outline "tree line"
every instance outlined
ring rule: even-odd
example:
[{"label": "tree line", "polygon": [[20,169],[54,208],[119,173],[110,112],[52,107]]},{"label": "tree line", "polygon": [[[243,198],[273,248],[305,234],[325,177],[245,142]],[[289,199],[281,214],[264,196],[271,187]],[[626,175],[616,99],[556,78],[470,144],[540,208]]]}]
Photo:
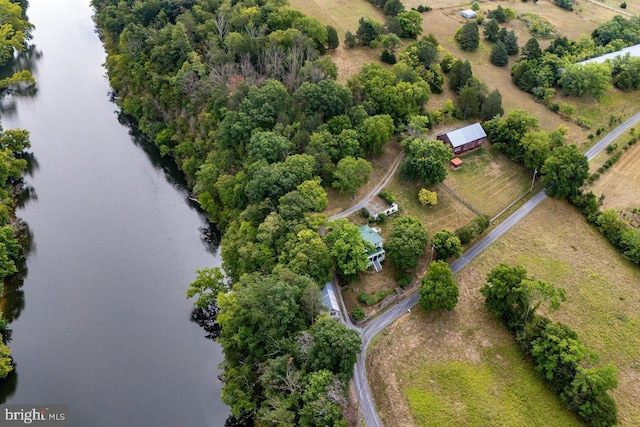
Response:
[{"label": "tree line", "polygon": [[559,322],[553,322],[548,318],[536,312],[544,303],[552,310],[557,309],[566,296],[563,289],[555,287],[552,283],[543,281],[527,275],[527,271],[521,266],[512,267],[502,264],[492,269],[488,275],[486,284],[480,290],[485,298],[485,304],[488,311],[503,322],[509,331],[513,334],[520,349],[526,357],[532,360],[536,369],[551,386],[566,406],[589,425],[602,427],[615,425],[617,421],[617,407],[609,392],[617,387],[617,369],[612,364],[600,365],[597,353],[587,348],[579,339],[578,334],[568,326]]},{"label": "tree line", "polygon": [[414,117],[422,117],[431,91],[425,61],[437,61],[430,47],[416,44],[392,69],[369,63],[345,85],[336,82],[337,68],[330,58],[319,56],[336,45],[331,31],[317,20],[276,2],[178,0],[93,0],[97,25],[108,52],[107,71],[120,107],[159,148],[162,154],[174,158],[210,219],[222,229],[221,252],[224,271],[202,269],[187,294],[197,299],[193,318],[205,327],[207,335],[220,343],[224,351],[222,400],[232,408],[228,424],[257,422],[263,425],[345,425],[340,411],[346,403],[345,392],[360,345],[358,334],[323,314],[319,290],[330,280],[333,269],[346,282],[368,267],[367,247],[357,227],[345,220],[330,221],[320,212],[327,206],[327,187],[351,194],[369,178],[370,159],[380,154],[387,142]]},{"label": "tree line", "polygon": [[[14,214],[16,205],[16,200],[22,190],[23,174],[28,168],[28,156],[26,150],[30,147],[29,134],[26,130],[14,129],[3,129],[0,125],[0,295],[3,294],[5,279],[17,273],[17,264],[25,255],[18,235],[21,224]],[[0,0],[0,15],[2,19],[0,25],[0,69],[5,70],[16,52],[24,51],[34,26],[29,23],[21,6],[8,0]],[[14,368],[8,345],[11,337],[11,331],[2,313],[0,313],[0,379],[4,379]],[[0,80],[0,96],[35,85],[35,81],[29,70],[20,70]]]}]

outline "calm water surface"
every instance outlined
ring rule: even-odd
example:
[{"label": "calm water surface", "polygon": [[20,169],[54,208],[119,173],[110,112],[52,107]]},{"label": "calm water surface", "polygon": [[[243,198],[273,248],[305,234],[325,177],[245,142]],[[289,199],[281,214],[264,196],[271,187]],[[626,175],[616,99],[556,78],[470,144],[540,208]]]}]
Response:
[{"label": "calm water surface", "polygon": [[24,308],[14,310],[12,353],[17,364],[16,390],[9,390],[8,403],[69,404],[72,426],[222,426],[229,410],[219,401],[220,389],[217,365],[223,359],[218,345],[204,338],[202,329],[190,321],[191,303],[184,298],[187,285],[194,279],[196,269],[220,264],[217,254],[201,239],[207,221],[189,205],[185,190],[131,138],[127,128],[119,124],[103,68],[105,53],[95,32],[88,0],[30,0],[28,15],[37,28],[32,41],[42,56],[33,55],[33,70],[39,87],[35,96],[15,99],[15,110],[2,111],[2,123],[5,128],[28,128],[38,167],[26,181],[35,189],[35,197],[18,211],[33,233],[34,247],[27,261],[28,272],[23,286]]}]

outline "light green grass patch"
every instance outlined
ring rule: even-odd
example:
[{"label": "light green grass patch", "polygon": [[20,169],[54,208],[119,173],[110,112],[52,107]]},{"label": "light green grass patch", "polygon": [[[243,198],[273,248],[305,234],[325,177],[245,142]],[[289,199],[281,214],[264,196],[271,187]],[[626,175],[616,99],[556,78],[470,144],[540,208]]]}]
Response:
[{"label": "light green grass patch", "polygon": [[417,373],[406,373],[403,381],[410,410],[418,425],[439,426],[463,425],[468,426],[576,426],[582,425],[571,413],[567,411],[559,400],[534,371],[530,363],[519,361],[522,357],[512,345],[483,350],[483,364],[460,361],[425,364],[421,365]]}]

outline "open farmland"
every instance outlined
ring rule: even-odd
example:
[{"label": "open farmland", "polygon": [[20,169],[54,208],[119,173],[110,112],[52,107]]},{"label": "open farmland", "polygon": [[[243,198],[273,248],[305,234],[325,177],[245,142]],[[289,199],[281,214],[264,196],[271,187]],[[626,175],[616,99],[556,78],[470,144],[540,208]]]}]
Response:
[{"label": "open farmland", "polygon": [[618,210],[640,208],[640,144],[636,143],[622,155],[620,159],[593,184],[588,189],[592,191],[597,195],[604,194],[605,197],[602,209],[613,208]]},{"label": "open farmland", "polygon": [[444,184],[482,213],[494,217],[530,188],[532,178],[526,170],[502,154],[487,142],[482,148],[459,156],[464,162],[461,169],[456,171],[450,171]]},{"label": "open farmland", "polygon": [[[567,203],[548,199],[520,223],[490,247],[456,277],[460,290],[460,301],[454,312],[425,314],[419,308],[396,322],[370,350],[369,362],[372,387],[383,421],[405,425],[439,425],[420,421],[424,413],[437,412],[442,425],[581,425],[570,414],[559,407],[559,401],[541,382],[524,375],[534,367],[515,353],[515,342],[502,325],[487,314],[479,291],[488,272],[500,262],[523,265],[535,277],[553,282],[567,290],[567,300],[559,310],[550,314],[551,319],[565,322],[577,331],[585,345],[598,352],[603,363],[612,362],[619,368],[619,387],[614,393],[621,425],[640,425],[640,407],[636,404],[640,391],[640,314],[640,270],[625,259]],[[502,406],[513,399],[518,402],[517,418],[512,418],[510,406]],[[486,382],[487,393],[475,383],[474,377]],[[476,397],[487,398],[485,406],[476,404]],[[458,371],[462,380],[453,379]],[[455,380],[458,387],[449,386]]]}]

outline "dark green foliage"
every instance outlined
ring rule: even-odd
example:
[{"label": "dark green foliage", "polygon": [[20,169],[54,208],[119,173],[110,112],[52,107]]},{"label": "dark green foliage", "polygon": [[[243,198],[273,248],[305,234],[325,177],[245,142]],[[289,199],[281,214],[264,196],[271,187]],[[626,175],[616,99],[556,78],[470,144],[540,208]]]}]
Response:
[{"label": "dark green foliage", "polygon": [[484,100],[481,107],[479,118],[484,121],[492,119],[497,116],[502,116],[504,112],[502,105],[502,97],[499,91],[496,89],[490,93]]},{"label": "dark green foliage", "polygon": [[556,199],[560,199],[577,195],[585,182],[589,175],[589,169],[588,162],[585,156],[579,152],[578,148],[574,144],[557,148],[549,155],[542,168],[542,181],[546,188],[547,195]]},{"label": "dark green foliage", "polygon": [[361,292],[358,296],[358,301],[368,306],[374,305],[383,300],[391,291],[386,289],[382,289],[373,294],[368,294],[365,292]]},{"label": "dark green foliage", "polygon": [[554,3],[560,7],[567,10],[572,11],[573,9],[573,1],[571,0],[554,0]]},{"label": "dark green foliage", "polygon": [[353,366],[357,360],[357,356],[360,352],[361,342],[360,336],[357,331],[348,328],[343,324],[325,315],[320,317],[313,326],[310,331],[313,341],[309,347],[307,355],[307,368],[315,371],[324,370],[330,371],[337,375],[345,384],[350,380],[353,374]]},{"label": "dark green foliage", "polygon": [[373,249],[372,245],[364,241],[358,227],[344,219],[341,219],[330,222],[329,227],[329,233],[325,236],[325,241],[329,246],[330,252],[333,257],[338,274],[346,280],[350,281],[354,279],[359,271],[363,271],[367,269],[369,262],[366,252]]},{"label": "dark green foliage", "polygon": [[419,5],[418,7],[417,5],[416,11],[420,12],[420,13],[424,12],[428,12],[432,10],[432,9],[430,6],[426,5]]},{"label": "dark green foliage", "polygon": [[616,368],[611,364],[593,368],[598,359],[597,354],[584,346],[579,339],[577,333],[563,323],[554,323],[535,312],[543,302],[549,302],[552,310],[557,308],[560,301],[564,301],[565,297],[564,291],[548,283],[527,276],[525,269],[519,266],[512,267],[502,264],[490,271],[487,277],[487,282],[481,289],[488,311],[502,320],[515,336],[519,346],[526,356],[531,356],[535,364],[535,369],[543,375],[569,409],[578,414],[590,426],[613,426],[617,421],[616,406],[608,391],[617,387]]},{"label": "dark green foliage", "polygon": [[625,9],[627,8],[627,4],[628,3],[624,2],[620,4],[620,8]]},{"label": "dark green foliage", "polygon": [[428,241],[428,232],[419,219],[409,216],[404,216],[393,221],[393,229],[389,237],[384,244],[384,248],[386,251],[386,257],[391,260],[396,267],[399,274],[403,274],[406,270],[415,268],[420,258],[423,254]]},{"label": "dark green foliage", "polygon": [[418,180],[426,185],[430,185],[442,182],[446,178],[448,162],[454,157],[450,146],[439,141],[435,140],[426,140],[415,138],[409,138],[403,141],[403,145],[405,149],[406,157],[400,168],[399,174],[403,179],[413,181]]},{"label": "dark green foliage", "polygon": [[380,59],[383,62],[390,64],[395,64],[397,61],[395,54],[391,53],[387,50],[386,49],[382,51]]},{"label": "dark green foliage", "polygon": [[484,27],[484,36],[487,41],[494,43],[498,40],[498,36],[500,29],[497,19],[491,19]]},{"label": "dark green foliage", "polygon": [[542,51],[536,38],[531,37],[522,48],[522,57],[529,60],[539,60],[542,56]]},{"label": "dark green foliage", "polygon": [[525,154],[525,148],[519,143],[526,133],[536,130],[539,126],[537,118],[528,114],[525,110],[512,110],[503,118],[494,118],[484,123],[484,128],[489,139],[495,147],[499,149],[515,161],[522,162]]},{"label": "dark green foliage", "polygon": [[350,31],[346,31],[345,36],[345,44],[348,48],[352,48],[355,47],[357,40],[356,36]]},{"label": "dark green foliage", "polygon": [[405,9],[401,1],[399,0],[387,0],[385,4],[383,9],[383,13],[388,16],[395,16],[400,12],[404,11]]},{"label": "dark green foliage", "polygon": [[444,229],[434,234],[431,242],[436,254],[436,258],[445,261],[453,257],[458,257],[462,254],[461,243],[459,238],[454,233],[446,229]]},{"label": "dark green foliage", "polygon": [[514,30],[508,31],[503,29],[499,34],[498,39],[504,44],[507,55],[515,55],[519,53],[518,39],[516,35]]},{"label": "dark green foliage", "polygon": [[352,312],[352,317],[355,322],[359,322],[365,318],[366,316],[364,309],[362,307],[358,306]]},{"label": "dark green foliage", "polygon": [[495,9],[489,11],[487,16],[491,19],[496,21],[499,23],[505,23],[507,19],[507,16],[505,12],[505,9],[498,5],[499,6]]},{"label": "dark green foliage", "polygon": [[384,190],[377,194],[378,198],[379,197],[387,203],[387,204],[392,205],[395,201],[395,197],[386,190]]},{"label": "dark green foliage", "polygon": [[471,66],[468,60],[463,61],[459,60],[455,60],[452,64],[449,73],[449,87],[453,90],[457,92],[462,88],[473,75],[472,71]]},{"label": "dark green foliage", "polygon": [[476,237],[480,235],[490,224],[490,219],[487,215],[482,215],[475,218],[465,225],[459,228],[455,231],[455,235],[459,238],[461,244],[465,245],[469,243]]},{"label": "dark green foliage", "polygon": [[443,261],[436,261],[431,263],[425,277],[423,277],[421,287],[419,291],[420,295],[419,304],[424,310],[428,312],[436,310],[453,310],[458,303],[459,290],[453,278],[451,270],[448,264]]},{"label": "dark green foliage", "polygon": [[326,26],[327,36],[327,48],[330,50],[336,49],[339,45],[339,39],[338,34],[336,30],[333,26],[328,25]]},{"label": "dark green foliage", "polygon": [[635,44],[640,43],[640,24],[636,18],[628,19],[616,14],[612,20],[604,23],[594,30],[591,35],[598,46],[605,46],[615,40],[621,40],[628,46]]},{"label": "dark green foliage", "polygon": [[370,217],[370,213],[369,210],[365,207],[363,207],[360,212],[363,217],[363,218],[368,219]]},{"label": "dark green foliage", "polygon": [[461,49],[465,51],[475,51],[479,46],[479,32],[477,24],[473,22],[467,22],[461,27],[456,30],[455,39],[458,43]]},{"label": "dark green foliage", "polygon": [[359,26],[355,36],[358,43],[363,46],[369,46],[371,42],[379,37],[383,32],[383,25],[369,18],[362,17],[359,21]]}]

